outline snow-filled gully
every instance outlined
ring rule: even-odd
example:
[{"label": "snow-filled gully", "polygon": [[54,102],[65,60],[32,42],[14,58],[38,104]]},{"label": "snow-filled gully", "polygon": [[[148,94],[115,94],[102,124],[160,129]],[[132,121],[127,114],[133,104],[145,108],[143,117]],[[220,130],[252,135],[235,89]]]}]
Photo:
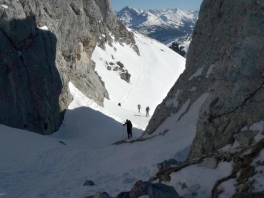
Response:
[{"label": "snow-filled gully", "polygon": [[[150,64],[148,60],[147,61],[145,57],[146,52],[148,52],[149,45],[147,45],[145,49],[143,55],[142,53],[142,57],[144,57],[144,61],[142,61],[142,71],[137,77],[137,78],[136,82],[132,85],[130,87],[128,91],[122,98],[121,100],[120,98],[121,103],[123,103],[130,95],[131,90],[138,84],[139,80],[144,73],[144,72],[146,69],[144,62],[147,62],[150,67]],[[149,40],[146,41],[149,43]]]}]

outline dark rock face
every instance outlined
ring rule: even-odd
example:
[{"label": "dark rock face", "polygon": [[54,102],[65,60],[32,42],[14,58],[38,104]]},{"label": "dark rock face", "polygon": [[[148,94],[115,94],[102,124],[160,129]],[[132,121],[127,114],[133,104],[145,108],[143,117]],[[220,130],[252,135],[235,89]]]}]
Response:
[{"label": "dark rock face", "polygon": [[[178,112],[185,102],[190,99],[189,107],[195,101],[204,93],[210,93],[200,110],[199,118],[196,129],[196,135],[190,152],[189,157],[193,158],[210,153],[234,141],[233,136],[241,133],[241,129],[249,126],[264,119],[264,91],[263,87],[264,83],[264,49],[263,45],[264,41],[264,20],[263,15],[264,5],[263,1],[249,0],[234,1],[222,0],[211,1],[209,0],[204,0],[200,12],[199,19],[195,28],[186,63],[186,69],[170,91],[166,99],[157,108],[145,132],[149,134],[153,133],[162,122],[172,113]],[[166,106],[166,102],[173,98],[177,98],[178,106]]]},{"label": "dark rock face", "polygon": [[[0,54],[1,58],[0,63],[0,86],[1,90],[0,105],[1,111],[0,120],[0,124],[4,124],[9,126],[28,130],[43,134],[51,134],[58,129],[63,118],[64,112],[68,106],[72,99],[68,86],[69,80],[87,96],[102,106],[104,97],[108,98],[108,94],[101,79],[94,70],[96,64],[91,61],[91,55],[97,43],[103,48],[106,42],[111,45],[112,41],[110,32],[114,35],[116,40],[120,42],[124,42],[130,45],[138,52],[134,39],[133,34],[127,31],[121,23],[117,20],[108,0],[59,0],[55,1],[51,0],[12,0],[8,1],[4,0],[0,0],[0,9]],[[48,30],[39,29],[38,27],[48,26]]]},{"label": "dark rock face", "polygon": [[[64,111],[66,106],[58,104],[61,96],[63,85],[58,71],[55,64],[56,54],[56,46],[57,40],[54,34],[48,31],[44,31],[37,29],[34,17],[30,17],[23,20],[16,20],[6,21],[0,17],[0,57],[0,87],[1,91],[0,96],[0,106],[1,110],[0,119],[0,124],[6,124],[13,127],[40,132],[44,134],[49,134],[58,129],[62,120]],[[67,98],[62,97],[68,104]]]}]

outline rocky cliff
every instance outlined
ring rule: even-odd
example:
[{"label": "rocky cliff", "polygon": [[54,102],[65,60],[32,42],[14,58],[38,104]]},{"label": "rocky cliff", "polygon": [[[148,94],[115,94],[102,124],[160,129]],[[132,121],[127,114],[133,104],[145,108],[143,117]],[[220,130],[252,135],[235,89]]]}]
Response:
[{"label": "rocky cliff", "polygon": [[0,0],[0,40],[1,44],[0,49],[0,90],[1,88],[0,106],[1,111],[0,118],[0,124],[4,124],[9,126],[23,129],[43,134],[49,134],[57,130],[61,123],[65,111],[72,99],[68,89],[68,82],[70,81],[84,93],[85,95],[94,100],[99,104],[103,106],[103,98],[108,96],[107,90],[105,89],[104,84],[94,70],[95,65],[91,60],[91,55],[96,45],[98,45],[103,48],[105,43],[111,44],[114,36],[116,41],[129,44],[132,48],[138,52],[134,39],[133,34],[128,32],[124,26],[119,22],[112,11],[110,4],[108,0],[35,0]]},{"label": "rocky cliff", "polygon": [[201,107],[196,127],[196,136],[194,140],[189,154],[189,158],[193,158],[210,153],[228,144],[232,144],[236,140],[240,141],[239,136],[246,137],[249,141],[253,141],[254,135],[259,131],[254,131],[249,127],[253,124],[264,120],[264,90],[263,86],[264,82],[264,49],[263,45],[264,41],[264,19],[263,17],[264,5],[263,1],[251,0],[232,1],[226,0],[204,0],[201,7],[199,19],[195,28],[187,59],[185,70],[162,103],[157,108],[144,134],[151,134],[172,114],[179,113],[183,106],[189,100],[188,106],[178,119],[179,120],[187,113],[193,103],[204,93],[208,93],[208,97]]}]

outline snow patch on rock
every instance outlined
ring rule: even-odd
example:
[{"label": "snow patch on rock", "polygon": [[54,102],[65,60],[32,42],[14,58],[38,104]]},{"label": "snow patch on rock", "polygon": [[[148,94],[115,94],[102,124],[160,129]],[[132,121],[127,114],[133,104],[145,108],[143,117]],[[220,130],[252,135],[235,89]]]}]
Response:
[{"label": "snow patch on rock", "polygon": [[219,198],[224,198],[231,197],[235,194],[236,190],[236,183],[237,185],[236,179],[232,179],[228,180],[222,183],[219,187],[220,190],[222,190],[222,192],[219,196]]},{"label": "snow patch on rock", "polygon": [[213,63],[212,66],[211,64],[207,72],[206,77],[206,78],[210,78],[209,77],[213,70],[215,66]]},{"label": "snow patch on rock", "polygon": [[8,6],[3,4],[0,6],[4,8],[4,9],[8,9]]},{"label": "snow patch on rock", "polygon": [[197,70],[188,80],[190,81],[194,78],[202,75],[202,74],[204,67],[202,67],[198,69]]},{"label": "snow patch on rock", "polygon": [[174,97],[169,100],[167,100],[165,104],[166,106],[167,107],[174,106],[176,109],[178,105],[178,97],[181,91],[182,90],[177,90],[177,91]]},{"label": "snow patch on rock", "polygon": [[39,29],[44,30],[49,30],[48,26],[44,25],[46,26],[39,27]]},{"label": "snow patch on rock", "polygon": [[[232,172],[232,163],[224,162],[220,162],[222,163],[219,163],[216,169],[210,169],[202,167],[200,167],[197,165],[193,165],[183,169],[178,172],[174,173],[171,174],[171,178],[170,185],[172,185],[176,190],[179,194],[180,196],[184,197],[188,197],[192,195],[192,193],[196,193],[197,194],[196,198],[210,198],[211,196],[211,192],[215,183],[217,180],[227,176]],[[192,190],[195,186],[195,192],[189,192],[191,191],[187,189],[193,186]],[[182,184],[186,184],[186,188],[182,188]],[[200,188],[197,188],[199,184]]]}]

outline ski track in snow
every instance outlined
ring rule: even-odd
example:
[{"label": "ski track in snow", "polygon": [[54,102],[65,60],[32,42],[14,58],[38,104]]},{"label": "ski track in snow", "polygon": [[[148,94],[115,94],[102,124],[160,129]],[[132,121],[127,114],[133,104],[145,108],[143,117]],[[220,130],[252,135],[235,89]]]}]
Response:
[{"label": "ski track in snow", "polygon": [[138,83],[140,78],[143,74],[146,69],[144,65],[144,63],[145,60],[147,62],[150,67],[150,63],[146,60],[145,56],[146,57],[145,55],[149,47],[148,48],[149,44],[148,46],[149,42],[149,39],[148,41],[147,39],[148,43],[146,46],[146,50],[145,48],[143,55],[141,56],[144,56],[144,60],[144,61],[143,61],[142,60],[143,65],[142,63],[143,67],[142,71],[138,76],[136,82],[130,87],[128,91],[123,98],[125,98],[120,100],[122,104],[130,95],[131,91]]},{"label": "ski track in snow", "polygon": [[[108,89],[110,101],[115,104],[121,103],[123,109],[131,111],[131,113],[137,111],[137,105],[141,103],[142,109],[150,106],[150,114],[152,114],[158,104],[160,104],[184,69],[185,59],[173,51],[169,49],[164,45],[136,32],[134,32],[136,43],[140,52],[141,56],[140,56],[131,48],[129,46],[121,45],[117,42],[113,42],[113,47],[106,45],[106,50],[96,47],[91,59],[96,62],[95,70],[105,83],[107,91]],[[117,63],[117,60],[121,62],[131,75],[130,84],[120,78],[118,71],[110,71],[105,67],[109,62]],[[137,114],[134,116],[145,116],[142,114]]]}]

